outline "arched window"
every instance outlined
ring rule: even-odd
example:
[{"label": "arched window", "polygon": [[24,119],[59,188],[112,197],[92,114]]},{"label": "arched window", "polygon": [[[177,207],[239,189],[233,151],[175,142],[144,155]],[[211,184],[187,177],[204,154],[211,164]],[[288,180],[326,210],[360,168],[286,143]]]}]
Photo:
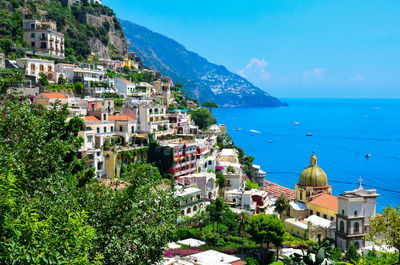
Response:
[{"label": "arched window", "polygon": [[188,208],[187,210],[187,214],[190,214],[191,212],[191,208]]},{"label": "arched window", "polygon": [[340,232],[344,233],[344,221],[340,221]]},{"label": "arched window", "polygon": [[303,191],[301,189],[300,194],[300,200],[303,200]]},{"label": "arched window", "polygon": [[31,71],[35,71],[36,69],[36,68],[35,64],[31,64]]},{"label": "arched window", "polygon": [[354,216],[357,216],[358,214],[357,210],[354,211]]},{"label": "arched window", "polygon": [[193,208],[193,212],[196,212],[197,210],[197,206],[194,206]]},{"label": "arched window", "polygon": [[355,234],[359,233],[359,223],[357,222],[355,222],[353,226],[353,233]]},{"label": "arched window", "polygon": [[39,68],[40,72],[44,72],[44,65],[42,64],[40,64]]}]

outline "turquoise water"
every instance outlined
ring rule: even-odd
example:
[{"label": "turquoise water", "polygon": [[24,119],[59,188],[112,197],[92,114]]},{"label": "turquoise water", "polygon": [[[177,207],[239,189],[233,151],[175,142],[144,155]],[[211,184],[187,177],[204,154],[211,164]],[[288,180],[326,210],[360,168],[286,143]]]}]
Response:
[{"label": "turquoise water", "polygon": [[[223,108],[213,109],[213,113],[218,119],[218,123],[223,123],[227,125],[227,129],[236,144],[244,149],[245,153],[256,158],[254,163],[261,165],[263,170],[267,172],[267,179],[293,189],[304,167],[309,166],[309,159],[314,149],[318,159],[318,164],[327,174],[334,196],[357,187],[361,176],[364,189],[376,188],[380,196],[377,201],[377,211],[381,212],[384,206],[400,204],[400,99],[284,99],[289,103],[290,107],[270,108]],[[372,154],[369,159],[364,158],[367,153]],[[300,125],[294,125],[294,121],[298,121]],[[254,133],[249,130],[255,130],[261,133]],[[313,136],[305,136],[309,132]]]}]

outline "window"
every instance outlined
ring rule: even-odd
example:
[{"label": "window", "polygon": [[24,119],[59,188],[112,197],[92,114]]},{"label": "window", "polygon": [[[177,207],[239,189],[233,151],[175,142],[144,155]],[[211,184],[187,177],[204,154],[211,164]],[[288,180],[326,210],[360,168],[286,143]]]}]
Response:
[{"label": "window", "polygon": [[95,108],[95,104],[91,104],[91,109],[94,110]]},{"label": "window", "polygon": [[317,234],[317,238],[320,239],[321,239],[321,234]]},{"label": "window", "polygon": [[47,43],[45,42],[41,42],[41,44],[40,48],[42,49],[46,49],[47,47]]},{"label": "window", "polygon": [[326,214],[323,214],[323,218],[325,219],[329,219],[328,218]]},{"label": "window", "polygon": [[97,128],[97,133],[100,133],[100,128]]},{"label": "window", "polygon": [[300,191],[300,200],[303,200],[303,191]]},{"label": "window", "polygon": [[32,31],[33,30],[35,29],[35,24],[32,23],[30,26]]},{"label": "window", "polygon": [[344,221],[341,220],[340,223],[340,232],[344,233]]},{"label": "window", "polygon": [[103,130],[104,130],[104,134],[105,133],[107,132],[107,128],[105,126]]},{"label": "window", "polygon": [[357,216],[358,214],[357,210],[354,211],[354,216]]},{"label": "window", "polygon": [[342,215],[344,215],[344,209],[342,209]]},{"label": "window", "polygon": [[331,217],[330,220],[333,221],[334,221],[334,217]]},{"label": "window", "polygon": [[36,69],[36,68],[35,64],[31,64],[31,71],[35,71]]},{"label": "window", "polygon": [[131,133],[134,133],[135,129],[133,125],[131,128]]},{"label": "window", "polygon": [[31,38],[35,38],[35,33],[31,33]]},{"label": "window", "polygon": [[35,47],[35,42],[31,42],[31,47]]},{"label": "window", "polygon": [[123,132],[123,126],[120,126],[120,131]]},{"label": "window", "polygon": [[313,215],[313,210],[310,210],[310,215]]},{"label": "window", "polygon": [[40,72],[44,72],[44,65],[42,64],[40,64],[39,69]]},{"label": "window", "polygon": [[357,248],[358,250],[360,247],[359,242],[357,240],[354,244]]},{"label": "window", "polygon": [[87,136],[87,141],[88,143],[92,143],[93,141],[93,137],[94,136],[91,135]]},{"label": "window", "polygon": [[52,66],[50,65],[49,64],[48,69],[49,72],[52,71]]},{"label": "window", "polygon": [[[107,115],[105,114],[103,114],[103,120],[107,120]],[[103,104],[104,106],[104,103]]]},{"label": "window", "polygon": [[320,212],[317,212],[317,216],[320,216]]},{"label": "window", "polygon": [[110,129],[111,129],[111,132],[113,132],[113,128],[114,129],[112,125]]},{"label": "window", "polygon": [[357,222],[355,222],[353,226],[353,233],[356,234],[360,232],[359,229],[359,223]]}]

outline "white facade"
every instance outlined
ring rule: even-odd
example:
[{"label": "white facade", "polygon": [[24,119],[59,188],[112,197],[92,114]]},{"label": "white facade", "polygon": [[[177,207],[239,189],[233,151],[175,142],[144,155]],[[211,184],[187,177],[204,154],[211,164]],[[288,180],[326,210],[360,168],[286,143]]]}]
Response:
[{"label": "white facade", "polygon": [[30,76],[36,77],[36,82],[40,77],[40,73],[44,73],[47,77],[50,82],[55,82],[56,80],[56,75],[54,63],[53,61],[39,59],[25,58],[20,58],[22,59],[17,59],[16,62],[19,67],[25,68],[25,75]]}]

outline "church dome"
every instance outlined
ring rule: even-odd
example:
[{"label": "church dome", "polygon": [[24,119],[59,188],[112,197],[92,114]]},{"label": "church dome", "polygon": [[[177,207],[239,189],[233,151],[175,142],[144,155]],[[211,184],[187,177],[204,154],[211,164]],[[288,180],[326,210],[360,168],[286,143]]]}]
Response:
[{"label": "church dome", "polygon": [[317,157],[313,154],[310,159],[310,166],[304,169],[300,176],[299,183],[299,185],[317,187],[323,187],[328,185],[326,173],[318,166],[317,165]]}]

